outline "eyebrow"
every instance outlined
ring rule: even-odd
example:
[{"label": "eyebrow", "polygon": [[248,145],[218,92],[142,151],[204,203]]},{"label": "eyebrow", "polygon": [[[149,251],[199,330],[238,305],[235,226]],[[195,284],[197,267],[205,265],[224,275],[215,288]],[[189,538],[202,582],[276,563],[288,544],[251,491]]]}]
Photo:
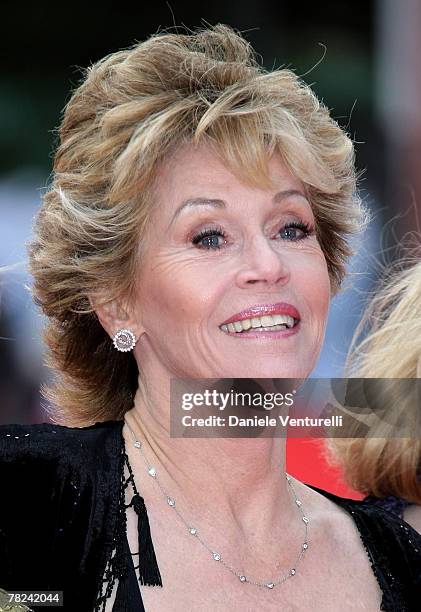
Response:
[{"label": "eyebrow", "polygon": [[[222,209],[226,208],[226,201],[219,199],[213,199],[201,197],[194,198],[190,198],[182,202],[175,212],[169,226],[170,227],[178,216],[179,216],[182,210],[196,207],[197,206],[211,206]],[[288,197],[297,196],[301,196],[307,200],[306,196],[301,190],[293,189],[289,189],[287,190],[283,190],[276,193],[273,198],[273,203],[278,204]]]}]

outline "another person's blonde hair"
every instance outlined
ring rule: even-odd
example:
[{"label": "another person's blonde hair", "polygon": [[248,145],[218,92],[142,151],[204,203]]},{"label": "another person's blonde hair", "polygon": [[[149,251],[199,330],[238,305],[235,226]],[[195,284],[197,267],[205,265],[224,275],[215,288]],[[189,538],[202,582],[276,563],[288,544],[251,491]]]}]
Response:
[{"label": "another person's blonde hair", "polygon": [[[421,259],[408,268],[401,270],[394,269],[384,280],[381,289],[377,292],[356,332],[347,361],[346,371],[348,376],[360,378],[421,378]],[[396,421],[397,431],[411,431],[414,437],[381,437],[381,427],[374,425],[366,437],[359,437],[358,427],[353,430],[354,438],[331,438],[327,444],[329,460],[341,466],[346,481],[355,490],[381,498],[393,495],[421,505],[421,438],[415,436],[420,431],[421,407],[412,394],[407,397],[401,396],[399,402],[391,401],[392,420]],[[357,340],[368,326],[368,334],[361,340]]]},{"label": "another person's blonde hair", "polygon": [[104,302],[133,295],[137,270],[141,267],[150,215],[153,208],[153,183],[158,165],[183,142],[204,143],[213,148],[239,177],[256,185],[268,185],[267,156],[278,151],[291,172],[303,181],[315,214],[317,234],[327,262],[333,293],[337,292],[345,273],[345,262],[351,254],[347,236],[359,232],[367,217],[357,193],[353,143],[312,91],[292,70],[284,69],[268,72],[258,63],[250,45],[229,26],[219,25],[190,34],[160,33],[128,49],[111,54],[87,69],[84,80],[67,103],[60,128],[60,143],[55,155],[53,176],[35,225],[35,236],[29,251],[35,299],[47,316],[45,339],[48,348],[47,363],[56,372],[56,380],[43,390],[56,409],[51,415],[57,423],[83,425],[109,419],[120,419],[132,405],[132,397],[138,385],[138,369],[133,354],[117,352],[93,311],[91,296]]}]

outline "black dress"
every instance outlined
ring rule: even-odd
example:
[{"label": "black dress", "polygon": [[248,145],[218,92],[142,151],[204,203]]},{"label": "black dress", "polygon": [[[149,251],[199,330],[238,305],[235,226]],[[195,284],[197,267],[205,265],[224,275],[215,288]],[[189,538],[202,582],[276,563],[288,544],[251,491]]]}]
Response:
[{"label": "black dress", "polygon": [[[103,612],[115,585],[116,593],[113,612],[144,612],[139,584],[163,586],[150,534],[147,513],[142,497],[137,492],[126,453],[122,428],[125,421],[107,421],[79,429],[49,424],[0,426],[0,588],[6,591],[63,591],[64,607],[54,609],[75,612]],[[398,517],[374,505],[339,497],[316,488],[314,489],[350,513],[359,531],[383,596],[381,610],[392,612],[419,611],[421,598],[421,536]],[[133,505],[138,518],[139,548],[136,555],[130,552],[126,532],[126,505]],[[45,609],[30,605],[35,610]]]}]

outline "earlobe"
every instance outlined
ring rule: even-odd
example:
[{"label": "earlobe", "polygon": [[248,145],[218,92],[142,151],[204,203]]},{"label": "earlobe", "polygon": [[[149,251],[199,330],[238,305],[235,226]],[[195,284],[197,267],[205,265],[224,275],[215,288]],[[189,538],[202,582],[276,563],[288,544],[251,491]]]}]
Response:
[{"label": "earlobe", "polygon": [[134,327],[127,310],[124,307],[120,301],[114,300],[107,302],[102,302],[95,298],[90,297],[90,302],[102,326],[112,339],[120,329]]},{"label": "earlobe", "polygon": [[137,339],[134,333],[130,329],[126,328],[125,329],[121,329],[117,331],[113,338],[113,342],[114,346],[118,351],[125,352],[129,352],[135,347]]}]

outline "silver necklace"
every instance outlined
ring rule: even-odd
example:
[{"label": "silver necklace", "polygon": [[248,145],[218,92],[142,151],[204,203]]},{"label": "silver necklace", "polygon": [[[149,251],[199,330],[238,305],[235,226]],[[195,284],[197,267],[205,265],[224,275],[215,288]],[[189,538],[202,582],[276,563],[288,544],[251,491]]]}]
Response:
[{"label": "silver necklace", "polygon": [[165,499],[168,506],[174,510],[186,528],[189,534],[197,539],[201,544],[211,555],[213,560],[220,563],[243,583],[249,583],[262,588],[272,589],[295,575],[299,564],[305,552],[309,548],[308,531],[309,517],[304,513],[301,500],[298,498],[290,475],[285,474],[289,489],[294,497],[294,501],[301,515],[301,519],[305,526],[304,542],[302,543],[300,551],[293,566],[280,579],[272,581],[257,581],[236,570],[224,560],[221,554],[207,544],[201,537],[197,528],[186,521],[177,508],[175,499],[166,493],[159,480],[156,468],[149,463],[143,451],[141,442],[136,437],[129,424],[125,421],[133,437],[133,446],[140,451],[146,466],[149,476],[155,480],[159,487]]}]

